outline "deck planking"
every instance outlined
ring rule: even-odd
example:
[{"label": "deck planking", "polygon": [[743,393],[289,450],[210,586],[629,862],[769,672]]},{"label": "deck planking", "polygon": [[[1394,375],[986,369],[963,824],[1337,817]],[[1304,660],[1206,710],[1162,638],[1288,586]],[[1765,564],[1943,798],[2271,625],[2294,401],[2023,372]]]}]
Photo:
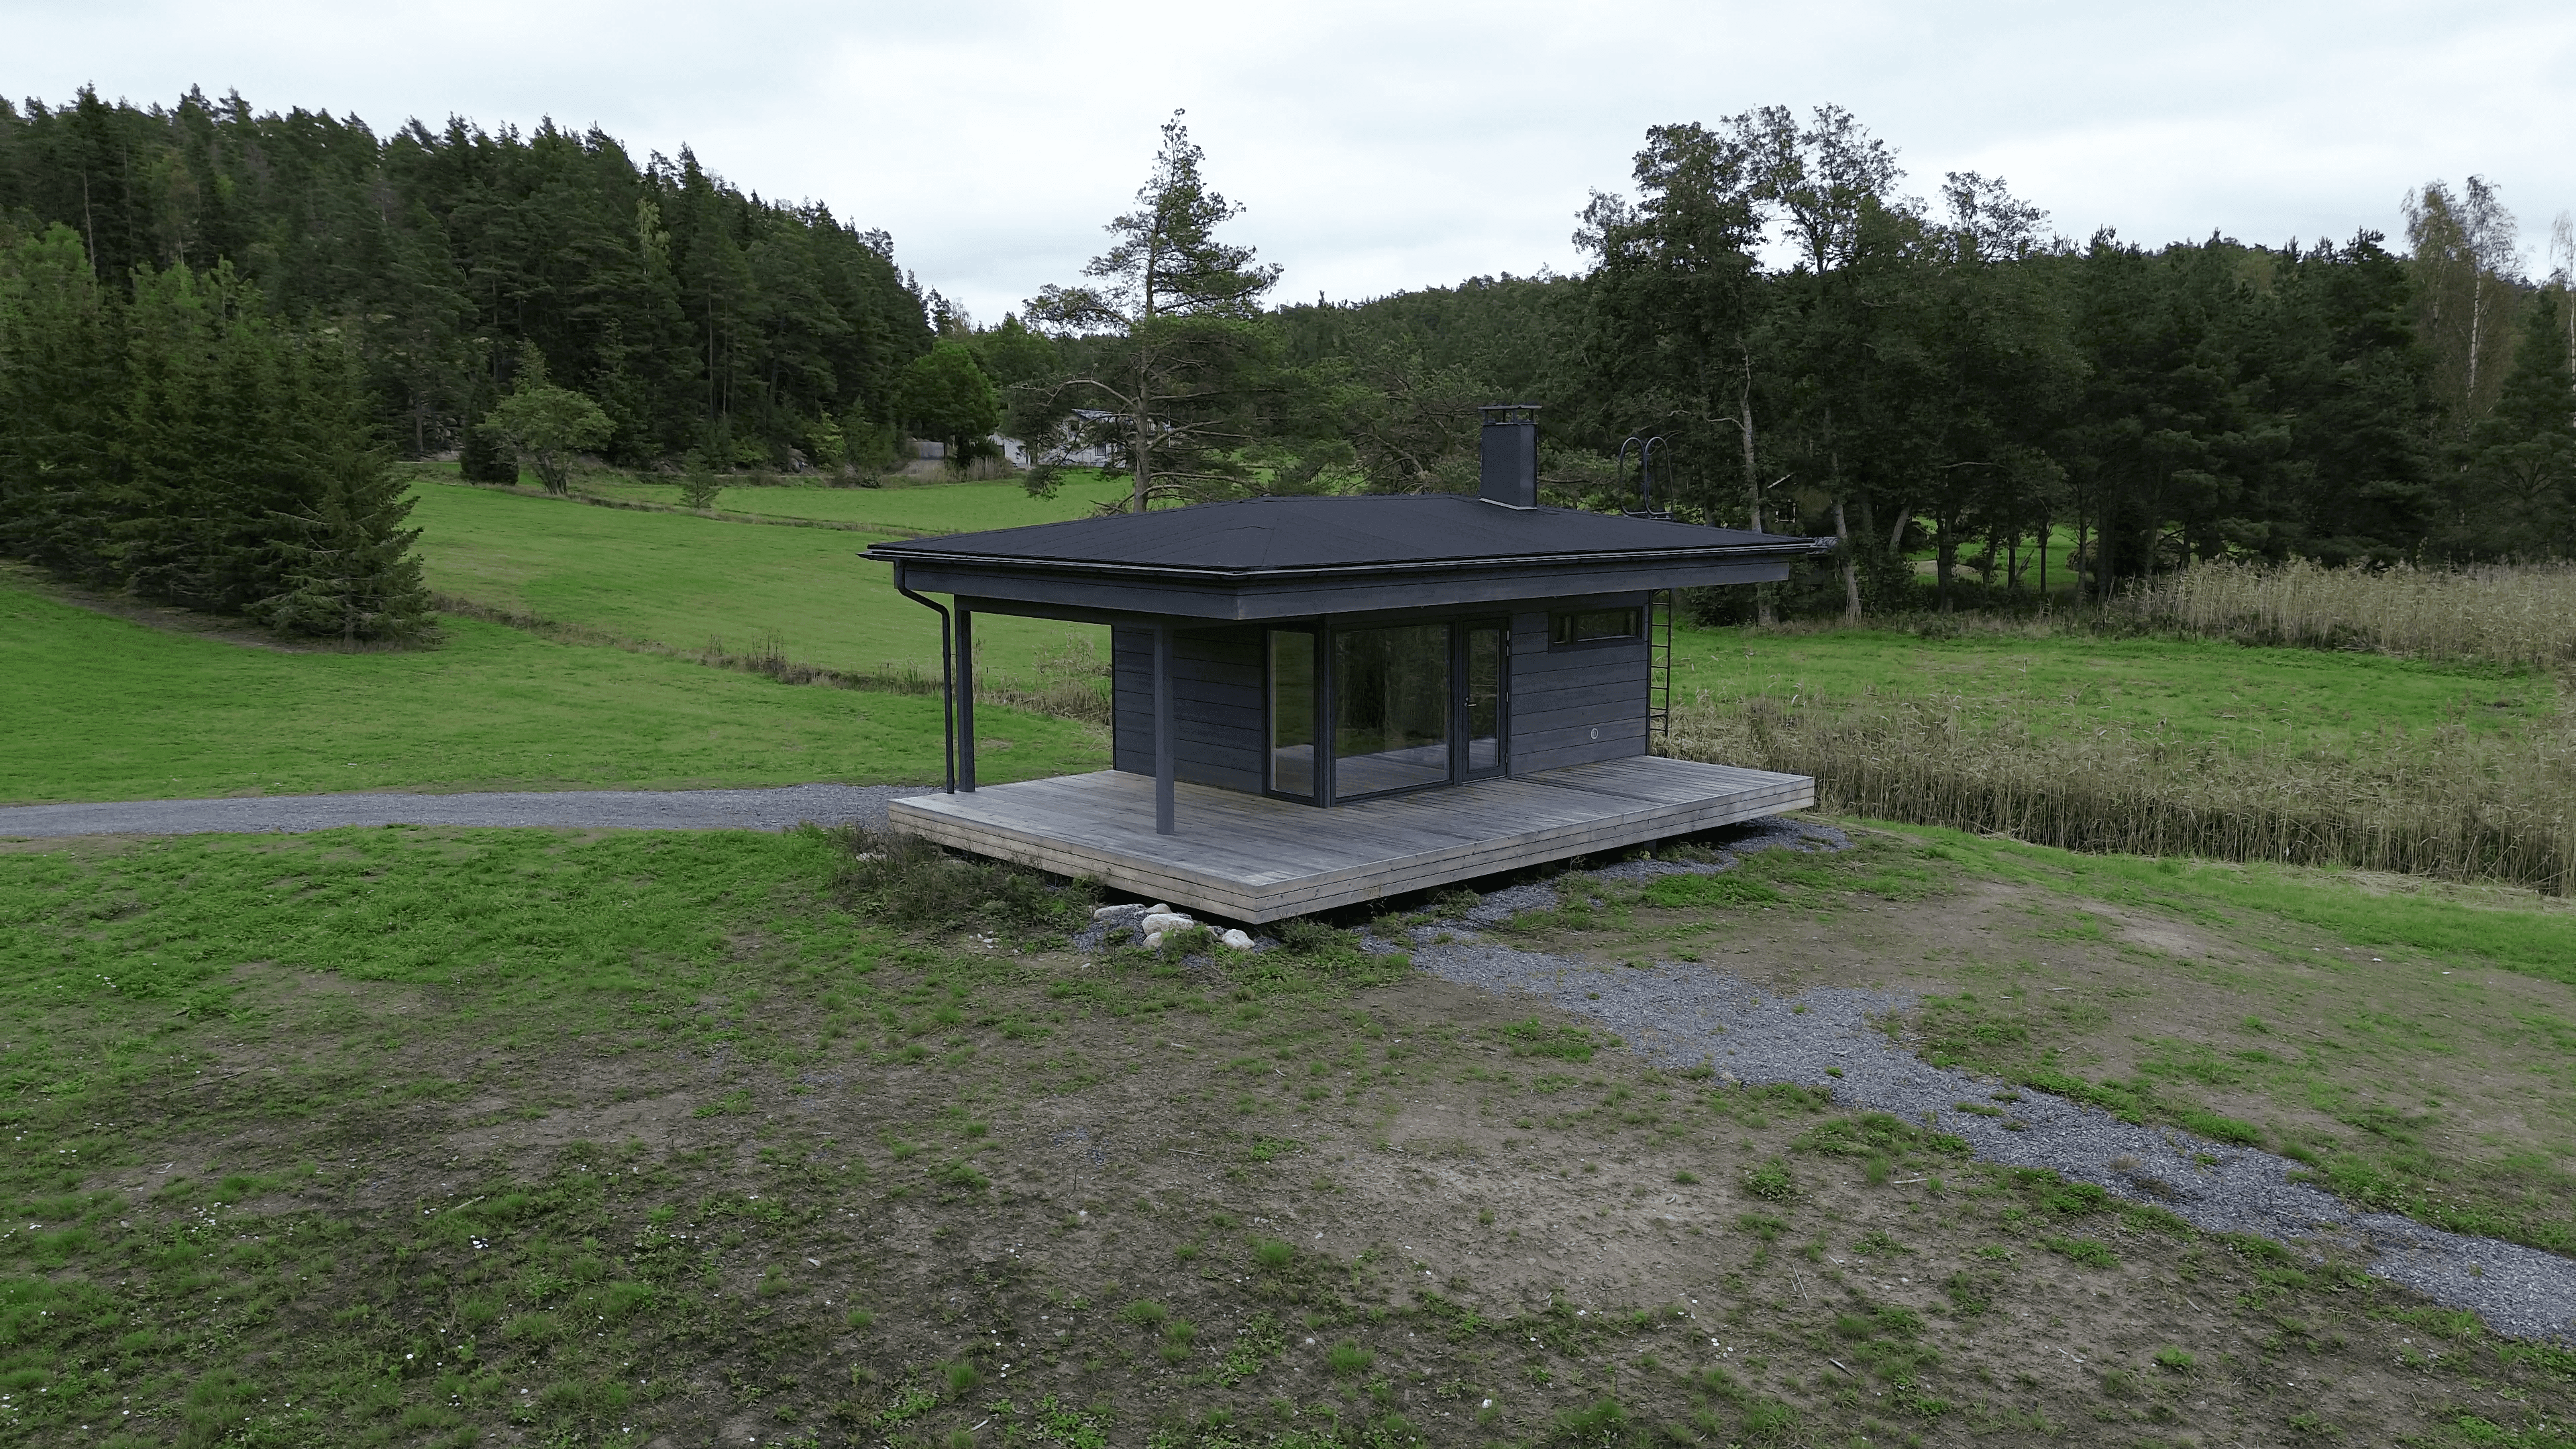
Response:
[{"label": "deck planking", "polygon": [[1176,784],[1176,835],[1155,834],[1152,778],[1114,770],[892,801],[889,823],[945,846],[1112,886],[1252,925],[1813,806],[1813,782],[1806,777],[1638,755],[1344,805],[1329,810],[1186,782]]}]

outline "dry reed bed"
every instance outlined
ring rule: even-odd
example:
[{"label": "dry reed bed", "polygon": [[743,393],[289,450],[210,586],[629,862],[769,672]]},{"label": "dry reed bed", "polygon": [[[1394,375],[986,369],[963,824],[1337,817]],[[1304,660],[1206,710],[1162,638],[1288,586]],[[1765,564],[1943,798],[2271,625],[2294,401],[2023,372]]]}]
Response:
[{"label": "dry reed bed", "polygon": [[1969,829],[2075,850],[2339,866],[2511,884],[2576,895],[2576,729],[2563,713],[2541,737],[2494,737],[2447,725],[2354,757],[2320,758],[2120,729],[2064,735],[2038,732],[1964,696],[1876,702],[1862,708],[1785,708],[1778,700],[1677,704],[1665,753],[1813,776],[1823,808],[1866,817]]},{"label": "dry reed bed", "polygon": [[2228,562],[2206,563],[2144,582],[2117,596],[2104,612],[2111,621],[2253,643],[2361,649],[2433,660],[2482,660],[2552,669],[2576,668],[2576,564],[2490,565],[2461,570],[2324,568],[2304,561],[2273,567]]}]

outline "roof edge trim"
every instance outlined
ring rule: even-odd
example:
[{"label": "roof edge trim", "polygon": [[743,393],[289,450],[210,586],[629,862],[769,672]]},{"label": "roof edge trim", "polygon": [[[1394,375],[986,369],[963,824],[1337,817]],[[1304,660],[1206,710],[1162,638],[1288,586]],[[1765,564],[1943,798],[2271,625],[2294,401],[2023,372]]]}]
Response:
[{"label": "roof edge trim", "polygon": [[1264,578],[1326,578],[1348,575],[1508,570],[1649,563],[1675,563],[1748,558],[1814,556],[1831,552],[1837,543],[1831,538],[1799,538],[1786,545],[1701,546],[1693,548],[1475,557],[1460,559],[1227,569],[1188,566],[1018,558],[893,547],[880,554],[881,545],[871,545],[861,556],[888,563],[937,563],[956,567],[1018,573],[1069,573],[1092,576],[1225,580]]}]

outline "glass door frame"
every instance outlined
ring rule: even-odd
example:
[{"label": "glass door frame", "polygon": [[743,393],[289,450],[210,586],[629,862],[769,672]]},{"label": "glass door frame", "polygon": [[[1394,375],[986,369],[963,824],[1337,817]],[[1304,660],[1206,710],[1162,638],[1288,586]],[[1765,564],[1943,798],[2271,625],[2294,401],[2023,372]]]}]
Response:
[{"label": "glass door frame", "polygon": [[[1329,628],[1324,620],[1275,622],[1263,625],[1262,664],[1262,792],[1272,798],[1321,807],[1332,800],[1332,752],[1329,746],[1333,705],[1329,645]],[[1311,717],[1308,723],[1312,792],[1303,794],[1281,791],[1275,787],[1276,750],[1275,707],[1277,683],[1273,667],[1272,635],[1303,634],[1310,646]]]},{"label": "glass door frame", "polygon": [[[1333,740],[1340,686],[1335,635],[1375,628],[1438,625],[1448,630],[1449,690],[1449,768],[1446,778],[1350,797],[1353,801],[1384,798],[1508,775],[1511,752],[1510,696],[1513,620],[1507,614],[1477,614],[1338,627],[1331,618],[1272,621],[1264,624],[1262,701],[1263,793],[1275,799],[1324,808],[1345,803],[1339,791]],[[1313,750],[1314,794],[1284,793],[1272,787],[1275,686],[1270,639],[1272,633],[1300,633],[1310,639],[1313,652],[1313,717],[1308,728]],[[1496,690],[1497,760],[1492,766],[1478,770],[1469,766],[1467,637],[1477,627],[1495,628],[1502,636]]]},{"label": "glass door frame", "polygon": [[[1512,621],[1508,615],[1462,616],[1450,621],[1451,687],[1451,785],[1508,775],[1510,755],[1510,727],[1509,716]],[[1496,763],[1481,770],[1471,767],[1469,635],[1480,628],[1493,628],[1501,636],[1495,683]]]}]

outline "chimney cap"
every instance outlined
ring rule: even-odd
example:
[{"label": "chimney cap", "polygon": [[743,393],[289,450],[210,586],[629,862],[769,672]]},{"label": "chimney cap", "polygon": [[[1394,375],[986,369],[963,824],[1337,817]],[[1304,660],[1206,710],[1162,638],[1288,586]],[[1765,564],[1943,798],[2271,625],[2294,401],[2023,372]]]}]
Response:
[{"label": "chimney cap", "polygon": [[1508,404],[1480,405],[1478,409],[1485,425],[1535,424],[1535,415],[1541,405],[1533,403],[1513,403]]}]

